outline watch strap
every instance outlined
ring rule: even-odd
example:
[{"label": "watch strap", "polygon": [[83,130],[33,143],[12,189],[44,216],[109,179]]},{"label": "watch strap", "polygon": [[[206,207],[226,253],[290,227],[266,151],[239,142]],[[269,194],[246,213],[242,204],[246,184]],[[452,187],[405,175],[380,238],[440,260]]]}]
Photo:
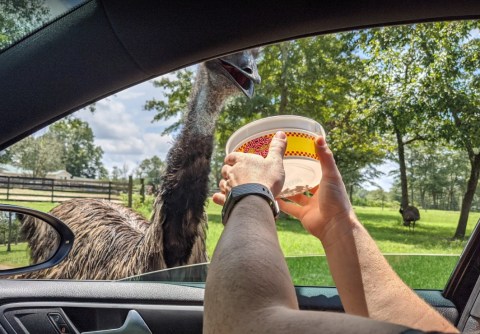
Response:
[{"label": "watch strap", "polygon": [[257,183],[247,183],[232,188],[226,200],[222,210],[222,223],[225,225],[235,205],[243,198],[249,195],[256,195],[265,199],[269,205],[275,218],[277,218],[280,211],[277,203],[273,195],[267,187],[261,184]]}]

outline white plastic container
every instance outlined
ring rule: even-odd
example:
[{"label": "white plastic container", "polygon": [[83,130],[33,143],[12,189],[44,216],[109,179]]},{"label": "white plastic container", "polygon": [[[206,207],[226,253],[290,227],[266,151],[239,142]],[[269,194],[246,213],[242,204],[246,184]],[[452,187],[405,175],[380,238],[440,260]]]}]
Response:
[{"label": "white plastic container", "polygon": [[314,143],[314,139],[319,135],[325,136],[325,132],[322,126],[317,122],[306,117],[290,115],[284,115],[265,118],[250,123],[237,130],[229,139],[226,146],[226,153],[238,152],[258,154],[264,157],[268,154],[268,148],[271,140],[277,131],[284,131],[287,136],[287,146],[284,159],[284,164],[286,176],[284,186],[279,197],[289,197],[309,190],[318,185],[321,179],[321,168],[315,150]]}]

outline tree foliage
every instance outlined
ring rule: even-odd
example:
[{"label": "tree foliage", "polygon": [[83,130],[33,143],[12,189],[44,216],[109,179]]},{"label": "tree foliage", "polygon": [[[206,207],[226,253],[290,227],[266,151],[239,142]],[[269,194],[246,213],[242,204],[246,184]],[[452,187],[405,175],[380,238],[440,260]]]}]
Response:
[{"label": "tree foliage", "polygon": [[156,111],[156,113],[153,117],[153,121],[167,120],[180,114],[180,119],[164,130],[163,134],[167,134],[175,131],[179,129],[181,125],[181,121],[183,114],[187,109],[188,99],[192,87],[194,76],[192,69],[187,68],[178,71],[171,75],[164,76],[157,80],[152,81],[154,86],[165,90],[164,99],[160,100],[154,99],[146,101],[144,108],[145,110]]},{"label": "tree foliage", "polygon": [[25,36],[37,28],[47,23],[49,16],[49,9],[45,5],[45,1],[41,0],[0,0],[0,50]]},{"label": "tree foliage", "polygon": [[429,113],[429,130],[445,142],[467,153],[470,169],[465,194],[463,198],[461,212],[457,228],[454,237],[462,239],[465,235],[468,218],[480,176],[480,75],[479,71],[480,63],[479,55],[480,49],[480,38],[473,33],[480,28],[480,21],[464,21],[460,22],[438,23],[429,24],[435,43],[427,43],[424,47],[425,53],[431,56],[425,70],[422,88],[420,94],[423,108]]},{"label": "tree foliage", "polygon": [[[412,204],[427,209],[454,210],[459,210],[461,203],[460,199],[464,194],[469,174],[469,165],[466,153],[450,147],[440,146],[430,143],[418,142],[409,146],[405,154],[408,168],[409,196]],[[392,189],[396,196],[396,199],[400,201],[402,197],[398,182]],[[398,177],[398,171],[394,174]]]},{"label": "tree foliage", "polygon": [[94,144],[94,134],[88,123],[76,118],[66,118],[51,125],[48,131],[62,143],[62,148],[60,154],[62,163],[67,171],[74,176],[89,178],[104,178],[108,173],[102,163],[103,152],[102,148]]},{"label": "tree foliage", "polygon": [[136,169],[136,174],[137,178],[142,178],[146,179],[146,183],[154,184],[155,185],[159,185],[166,166],[164,162],[158,156],[154,155],[153,157],[145,159],[140,163]]},{"label": "tree foliage", "polygon": [[439,22],[368,30],[360,34],[358,40],[360,49],[366,56],[368,67],[367,86],[371,88],[365,96],[365,105],[369,106],[370,112],[368,116],[373,128],[383,133],[391,133],[395,135],[397,144],[397,157],[400,167],[400,176],[402,192],[402,206],[408,205],[407,168],[405,157],[405,146],[419,139],[452,146],[467,153],[471,168],[462,205],[461,214],[455,236],[461,239],[464,235],[469,212],[478,181],[480,170],[480,145],[479,132],[480,120],[478,87],[479,83],[479,38],[472,35],[480,25],[477,21],[462,21],[460,22]]},{"label": "tree foliage", "polygon": [[43,134],[45,135],[35,137],[33,136],[28,137],[13,145],[10,150],[12,154],[13,164],[31,172],[30,176],[35,177],[44,178],[48,172],[62,169],[62,145],[55,136],[50,133]]},{"label": "tree foliage", "polygon": [[108,173],[102,163],[103,150],[94,144],[94,135],[88,123],[75,118],[67,118],[51,125],[44,134],[30,136],[15,144],[7,150],[7,156],[13,164],[24,169],[31,172],[32,177],[45,177],[48,172],[64,169],[74,176],[78,177],[95,178],[103,178],[107,177]]}]

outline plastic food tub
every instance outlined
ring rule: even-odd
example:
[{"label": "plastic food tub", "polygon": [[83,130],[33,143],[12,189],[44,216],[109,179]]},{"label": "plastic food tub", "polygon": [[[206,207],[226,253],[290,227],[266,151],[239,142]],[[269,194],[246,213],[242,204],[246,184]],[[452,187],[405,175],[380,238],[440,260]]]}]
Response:
[{"label": "plastic food tub", "polygon": [[314,139],[319,135],[325,136],[325,131],[319,123],[306,117],[290,115],[284,115],[265,118],[250,123],[237,130],[229,139],[226,146],[226,150],[227,154],[233,152],[252,153],[267,157],[270,142],[277,131],[284,131],[287,136],[287,146],[284,158],[284,164],[286,176],[284,186],[279,197],[288,197],[308,191],[318,185],[321,179],[321,168],[315,150],[314,143]]}]

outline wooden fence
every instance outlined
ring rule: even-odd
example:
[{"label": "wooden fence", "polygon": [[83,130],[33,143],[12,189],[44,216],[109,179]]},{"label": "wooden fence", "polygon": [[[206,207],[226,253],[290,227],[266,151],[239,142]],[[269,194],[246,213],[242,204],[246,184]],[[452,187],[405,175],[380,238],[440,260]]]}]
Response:
[{"label": "wooden fence", "polygon": [[90,198],[107,199],[113,201],[119,201],[121,193],[128,194],[130,199],[132,190],[131,182],[119,182],[79,180],[68,180],[41,178],[0,176],[0,199],[16,201],[37,201],[59,202],[75,198]]}]

